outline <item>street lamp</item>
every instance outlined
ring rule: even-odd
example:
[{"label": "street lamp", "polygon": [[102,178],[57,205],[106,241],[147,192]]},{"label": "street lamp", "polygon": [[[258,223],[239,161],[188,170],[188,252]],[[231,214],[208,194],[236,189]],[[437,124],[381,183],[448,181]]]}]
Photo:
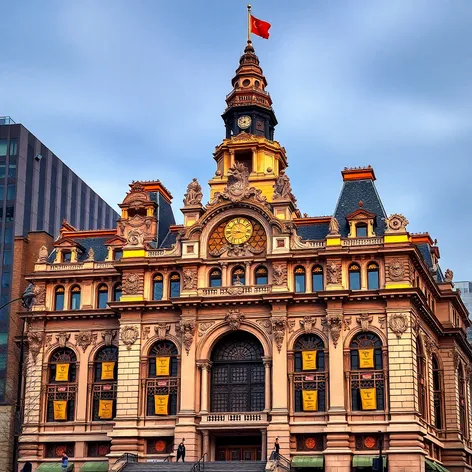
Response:
[{"label": "street lamp", "polygon": [[[17,469],[19,433],[23,418],[22,417],[22,409],[23,371],[24,347],[24,334],[26,318],[23,319],[20,342],[20,351],[19,368],[17,386],[17,392],[14,417],[14,431],[13,454],[12,471],[16,471]],[[0,307],[0,311],[5,307],[15,302],[20,301],[22,302],[22,306],[28,311],[32,308],[35,299],[34,284],[30,283],[21,296],[8,302]]]}]

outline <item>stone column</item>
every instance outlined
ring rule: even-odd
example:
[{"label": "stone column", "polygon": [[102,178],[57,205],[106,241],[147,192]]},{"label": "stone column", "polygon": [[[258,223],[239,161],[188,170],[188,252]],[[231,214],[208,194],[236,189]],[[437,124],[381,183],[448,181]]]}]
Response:
[{"label": "stone column", "polygon": [[225,287],[231,284],[231,283],[228,282],[228,263],[226,262],[221,262],[220,264],[222,268],[222,287]]},{"label": "stone column", "polygon": [[265,412],[269,412],[271,407],[271,368],[270,370],[271,363],[271,359],[267,357],[263,357],[263,361],[265,369],[265,406],[264,410]]},{"label": "stone column", "polygon": [[308,261],[305,265],[305,285],[306,285],[305,289],[307,293],[309,293],[313,292],[313,286],[312,269],[312,265],[310,265]]},{"label": "stone column", "polygon": [[203,450],[202,454],[207,454],[206,458],[205,456],[205,461],[211,460],[210,459],[210,449],[209,432],[208,430],[204,430],[202,431],[203,437]]},{"label": "stone column", "polygon": [[212,365],[211,361],[203,361],[198,363],[198,365],[201,370],[201,397],[200,401],[201,405],[200,410],[200,414],[204,414],[208,413],[208,401],[209,397],[208,393],[209,379],[209,373]]},{"label": "stone column", "polygon": [[262,461],[268,460],[267,459],[267,433],[266,429],[261,429],[262,444],[261,453],[261,457]]},{"label": "stone column", "polygon": [[163,273],[163,291],[162,300],[168,300],[169,298],[169,279],[170,273],[166,270],[164,270]]},{"label": "stone column", "polygon": [[254,284],[253,275],[251,269],[251,263],[248,261],[247,261],[243,264],[245,264],[245,273],[246,285],[252,285]]}]

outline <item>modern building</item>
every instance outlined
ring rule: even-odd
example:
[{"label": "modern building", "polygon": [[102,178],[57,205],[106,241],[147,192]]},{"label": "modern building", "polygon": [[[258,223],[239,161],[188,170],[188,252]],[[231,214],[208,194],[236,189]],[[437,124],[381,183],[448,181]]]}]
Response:
[{"label": "modern building", "polygon": [[[135,454],[141,463],[166,459],[185,437],[186,460],[235,461],[260,462],[262,471],[278,437],[281,453],[295,470],[322,470],[330,472],[370,471],[382,446],[386,470],[398,472],[432,470],[467,471],[472,467],[471,345],[466,341],[466,329],[470,324],[463,301],[453,289],[451,271],[441,272],[438,249],[428,233],[409,234],[405,217],[398,213],[387,215],[375,185],[376,176],[371,166],[342,170],[342,190],[331,216],[301,217],[287,173],[288,160],[285,149],[273,138],[277,122],[265,78],[252,44],[248,41],[226,100],[224,140],[214,150],[216,173],[210,180],[210,201],[203,206],[201,186],[195,178],[189,183],[182,210],[184,223],[176,226],[170,209],[171,193],[158,181],[134,182],[120,205],[121,215],[115,230],[79,231],[64,225],[51,253],[44,246],[28,279],[36,285],[36,302],[27,320],[28,358],[32,365],[27,376],[25,424],[20,442],[20,468],[26,460],[47,472],[65,450],[75,471],[108,469],[125,453]],[[323,182],[318,182],[316,196],[323,195]],[[153,464],[153,470],[168,470],[165,465]]]},{"label": "modern building", "polygon": [[[20,297],[26,286],[25,274],[32,271],[34,266],[33,254],[37,255],[38,249],[43,245],[52,248],[52,243],[60,228],[62,220],[66,219],[79,229],[93,229],[115,227],[118,214],[41,142],[21,124],[16,124],[10,117],[0,117],[0,271],[1,275],[0,306]],[[22,322],[15,314],[22,307],[17,303],[0,310],[0,472],[12,464],[8,458],[13,444],[9,432],[12,425],[10,420],[17,396],[18,357],[19,350],[14,338],[21,334]]]},{"label": "modern building", "polygon": [[[454,283],[455,289],[460,291],[461,298],[469,313],[469,319],[472,313],[472,282],[468,281],[459,281]],[[471,343],[472,341],[472,328],[468,328],[468,338]]]}]

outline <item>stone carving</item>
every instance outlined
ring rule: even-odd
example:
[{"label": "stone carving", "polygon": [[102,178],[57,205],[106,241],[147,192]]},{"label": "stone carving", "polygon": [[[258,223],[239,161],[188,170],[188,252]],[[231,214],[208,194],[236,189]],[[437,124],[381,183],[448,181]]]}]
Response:
[{"label": "stone carving", "polygon": [[379,323],[381,328],[384,329],[386,328],[386,324],[387,318],[384,314],[383,316],[379,316],[378,319]]},{"label": "stone carving", "polygon": [[133,229],[128,232],[127,241],[129,245],[134,246],[142,246],[143,244],[144,238],[143,231],[139,229]]},{"label": "stone carving", "polygon": [[285,264],[276,264],[274,265],[273,266],[273,281],[274,285],[279,286],[286,284],[287,278],[287,268]]},{"label": "stone carving", "polygon": [[289,320],[287,324],[288,328],[288,332],[291,333],[292,333],[295,327],[295,320]]},{"label": "stone carving", "polygon": [[185,319],[180,321],[176,328],[177,332],[180,336],[188,356],[193,341],[195,330],[196,324],[195,320],[189,319]]},{"label": "stone carving", "polygon": [[34,304],[37,305],[45,305],[46,289],[45,285],[35,285],[34,290],[35,297],[34,300]]},{"label": "stone carving", "polygon": [[198,278],[197,275],[197,271],[192,269],[185,269],[183,272],[183,289],[186,290],[195,290],[197,287],[197,282]]},{"label": "stone carving", "polygon": [[224,319],[226,323],[228,323],[231,329],[234,330],[238,330],[245,317],[240,311],[239,309],[230,309],[226,315]]},{"label": "stone carving", "polygon": [[52,335],[47,335],[46,338],[46,347],[50,347],[52,343]]},{"label": "stone carving", "polygon": [[155,333],[157,336],[159,341],[165,340],[167,335],[170,330],[170,324],[164,323],[158,323],[154,328]]},{"label": "stone carving", "polygon": [[316,318],[312,316],[305,316],[302,321],[301,319],[300,322],[300,327],[304,330],[306,334],[309,334],[314,332],[314,328],[316,324]]},{"label": "stone carving", "polygon": [[294,201],[295,199],[292,191],[289,177],[286,175],[284,170],[281,170],[279,175],[276,179],[274,186],[274,190],[273,199],[276,200],[287,200]]},{"label": "stone carving", "polygon": [[403,215],[399,214],[393,214],[388,217],[384,219],[386,226],[385,233],[401,233],[406,232],[406,227],[409,223],[407,219]]},{"label": "stone carving", "polygon": [[198,328],[198,336],[201,337],[202,337],[209,328],[215,324],[216,323],[212,321],[210,322],[203,322],[199,323]]},{"label": "stone carving", "polygon": [[333,216],[330,221],[329,226],[329,234],[332,235],[339,235],[339,228],[340,230],[339,224],[336,218]]},{"label": "stone carving", "polygon": [[103,340],[104,341],[106,346],[112,346],[112,342],[115,337],[118,331],[109,329],[107,330],[102,331],[101,335]]},{"label": "stone carving", "polygon": [[37,357],[41,349],[43,342],[43,340],[44,336],[42,332],[32,331],[28,331],[27,337],[29,348],[29,352],[31,353],[34,363],[36,363]]},{"label": "stone carving", "polygon": [[408,320],[407,315],[400,313],[396,313],[389,316],[389,328],[395,333],[398,338],[401,338],[402,334],[405,333],[408,327]]},{"label": "stone carving", "polygon": [[224,201],[238,202],[244,199],[251,199],[259,203],[267,204],[266,197],[263,196],[261,190],[254,187],[249,187],[249,172],[246,166],[240,162],[236,162],[228,171],[228,182],[223,192],[216,192],[214,198],[210,201],[209,206],[215,205],[219,202]]},{"label": "stone carving", "polygon": [[451,350],[449,353],[450,358],[452,353],[454,370],[457,370],[459,366],[459,362],[461,358],[458,351],[455,349],[454,349],[451,354]]},{"label": "stone carving", "polygon": [[322,324],[325,328],[331,335],[332,340],[335,348],[336,348],[338,343],[343,323],[342,316],[340,315],[326,315],[323,320]]},{"label": "stone carving", "polygon": [[95,259],[94,251],[93,248],[89,248],[87,255],[86,262],[94,261]]},{"label": "stone carving", "polygon": [[139,331],[137,327],[135,326],[124,326],[121,330],[121,338],[122,342],[126,345],[127,349],[127,350],[131,350],[132,345],[135,343],[139,336]]},{"label": "stone carving", "polygon": [[405,278],[405,270],[404,263],[401,259],[397,258],[394,258],[391,262],[387,264],[388,276],[392,281],[397,281],[401,280]]},{"label": "stone carving", "polygon": [[337,284],[341,283],[341,265],[336,263],[333,261],[328,265],[327,270],[327,276],[328,284]]},{"label": "stone carving", "polygon": [[449,282],[449,283],[453,281],[453,275],[454,275],[452,270],[450,269],[446,269],[444,276],[445,278],[445,282]]},{"label": "stone carving", "polygon": [[183,202],[185,206],[200,205],[203,197],[202,188],[197,179],[193,178],[192,182],[189,183],[187,187],[187,193],[185,194]]},{"label": "stone carving", "polygon": [[211,250],[209,252],[212,256],[216,257],[220,256],[226,252],[228,257],[249,257],[253,255],[261,254],[264,250],[264,248],[256,248],[252,246],[247,242],[241,245],[234,245],[230,243],[226,243],[224,246],[219,249]]},{"label": "stone carving", "polygon": [[150,331],[150,327],[148,326],[144,327],[143,326],[142,333],[142,338],[143,340],[147,340],[149,337]]},{"label": "stone carving", "polygon": [[426,333],[422,333],[422,337],[423,343],[427,356],[430,357],[437,351],[437,346],[430,336],[429,337]]},{"label": "stone carving", "polygon": [[56,340],[60,347],[65,348],[70,337],[70,333],[65,332],[61,332],[61,333],[56,334]]},{"label": "stone carving", "polygon": [[85,354],[87,347],[92,344],[95,345],[97,337],[97,334],[90,331],[82,331],[77,334],[75,334],[76,346],[80,346]]},{"label": "stone carving", "polygon": [[277,346],[279,353],[281,350],[283,342],[287,323],[285,318],[279,317],[272,317],[271,320],[271,327],[272,331],[273,339]]},{"label": "stone carving", "polygon": [[367,313],[362,314],[356,318],[357,323],[359,323],[362,331],[369,331],[369,329],[373,319],[373,316]]},{"label": "stone carving", "polygon": [[49,255],[47,247],[44,245],[43,244],[39,250],[39,252],[37,262],[38,263],[47,263],[48,257]]},{"label": "stone carving", "polygon": [[268,319],[265,319],[261,320],[257,320],[256,323],[260,325],[265,331],[268,335],[272,334],[272,325],[270,320]]},{"label": "stone carving", "polygon": [[133,295],[142,293],[143,289],[143,276],[137,273],[124,273],[122,280],[122,287],[124,295]]},{"label": "stone carving", "polygon": [[349,331],[351,327],[352,320],[352,316],[344,316],[343,321],[344,331]]},{"label": "stone carving", "polygon": [[240,295],[244,293],[244,286],[243,286],[240,281],[239,284],[236,284],[235,282],[235,286],[228,287],[226,290],[226,292],[230,295]]}]

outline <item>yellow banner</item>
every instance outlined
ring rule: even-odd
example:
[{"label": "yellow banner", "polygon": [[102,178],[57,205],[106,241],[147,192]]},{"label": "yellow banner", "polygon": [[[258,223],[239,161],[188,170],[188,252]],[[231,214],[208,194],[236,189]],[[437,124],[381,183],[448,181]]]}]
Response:
[{"label": "yellow banner", "polygon": [[112,419],[113,417],[113,400],[101,400],[103,399],[99,400],[99,411],[98,416],[102,419]]},{"label": "yellow banner", "polygon": [[317,411],[318,409],[318,391],[316,390],[304,390],[302,391],[303,395],[303,410],[306,411]]},{"label": "yellow banner", "polygon": [[170,357],[157,357],[156,360],[156,375],[159,376],[169,376],[170,361]]},{"label": "yellow banner", "polygon": [[372,348],[370,349],[359,349],[359,367],[362,368],[374,368],[374,349]]},{"label": "yellow banner", "polygon": [[114,380],[114,373],[115,363],[114,361],[112,362],[102,362],[102,365],[101,380]]},{"label": "yellow banner", "polygon": [[65,400],[63,401],[53,401],[54,415],[54,420],[67,420],[67,401]]},{"label": "yellow banner", "polygon": [[69,364],[56,364],[56,368],[55,381],[63,381],[67,382],[69,379]]},{"label": "yellow banner", "polygon": [[305,370],[316,370],[316,358],[317,352],[315,351],[303,351],[302,354],[302,369]]},{"label": "yellow banner", "polygon": [[376,400],[376,388],[368,388],[366,389],[360,389],[361,400],[362,404],[362,410],[375,410],[377,409]]},{"label": "yellow banner", "polygon": [[167,415],[168,413],[168,405],[169,395],[155,395],[155,414],[158,415]]}]

